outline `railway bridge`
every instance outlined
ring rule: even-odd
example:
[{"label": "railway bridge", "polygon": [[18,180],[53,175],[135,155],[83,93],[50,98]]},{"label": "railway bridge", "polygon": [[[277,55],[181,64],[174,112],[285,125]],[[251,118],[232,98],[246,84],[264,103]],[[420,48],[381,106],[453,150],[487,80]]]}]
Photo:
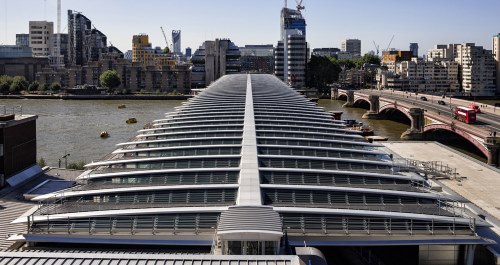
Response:
[{"label": "railway bridge", "polygon": [[416,106],[412,103],[377,95],[367,94],[359,91],[338,89],[333,88],[331,96],[334,99],[347,100],[343,107],[354,107],[362,104],[369,104],[369,109],[363,116],[363,118],[372,119],[380,119],[394,111],[398,111],[404,114],[411,122],[410,128],[402,134],[401,138],[409,140],[424,140],[426,136],[430,132],[439,131],[448,131],[458,135],[470,142],[480,150],[487,158],[489,165],[500,166],[500,143],[490,130],[485,127],[459,122],[446,113]]}]

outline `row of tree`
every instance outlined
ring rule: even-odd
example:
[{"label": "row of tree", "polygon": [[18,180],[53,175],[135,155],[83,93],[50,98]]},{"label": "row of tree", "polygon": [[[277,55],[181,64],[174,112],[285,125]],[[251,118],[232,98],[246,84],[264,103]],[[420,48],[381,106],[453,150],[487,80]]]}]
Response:
[{"label": "row of tree", "polygon": [[55,82],[51,84],[40,84],[36,81],[30,83],[22,76],[15,76],[13,77],[4,75],[0,77],[0,93],[18,93],[22,91],[31,91],[29,92],[38,91],[46,91],[50,90],[54,91],[58,91],[61,89],[61,85],[59,83]]},{"label": "row of tree", "polygon": [[339,75],[343,68],[347,70],[354,69],[361,69],[365,63],[377,65],[380,65],[381,62],[379,57],[371,54],[365,54],[364,56],[354,59],[339,59],[329,56],[312,56],[308,64],[308,70],[306,82],[306,87],[316,88],[322,90],[327,88],[327,84],[331,84],[339,81]]},{"label": "row of tree", "polygon": [[[57,91],[61,90],[61,85],[57,82],[49,84],[40,84],[39,82],[35,81],[31,83],[28,82],[25,77],[21,76],[10,76],[4,75],[0,77],[0,93],[19,93],[22,91],[27,91],[31,92],[38,91]],[[102,86],[107,88],[109,92],[113,92],[113,90],[121,84],[121,78],[116,71],[109,70],[100,75],[100,82]]]}]

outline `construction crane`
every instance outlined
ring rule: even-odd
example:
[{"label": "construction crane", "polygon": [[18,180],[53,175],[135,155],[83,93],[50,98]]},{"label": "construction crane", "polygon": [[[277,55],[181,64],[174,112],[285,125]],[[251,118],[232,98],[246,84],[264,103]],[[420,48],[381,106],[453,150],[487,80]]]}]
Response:
[{"label": "construction crane", "polygon": [[390,47],[391,43],[392,45],[393,38],[394,40],[395,35],[393,35],[387,47],[386,51],[389,51]]},{"label": "construction crane", "polygon": [[379,45],[376,44],[374,40],[373,42],[374,46],[375,47],[377,56],[379,56]]},{"label": "construction crane", "polygon": [[300,11],[305,9],[305,6],[302,5],[303,1],[304,0],[296,0],[297,5],[296,9],[297,7],[297,11],[301,12]]},{"label": "construction crane", "polygon": [[162,34],[163,34],[166,45],[165,49],[164,50],[165,53],[169,53],[173,50],[172,49],[169,44],[164,30],[162,26],[159,28],[161,28]]}]

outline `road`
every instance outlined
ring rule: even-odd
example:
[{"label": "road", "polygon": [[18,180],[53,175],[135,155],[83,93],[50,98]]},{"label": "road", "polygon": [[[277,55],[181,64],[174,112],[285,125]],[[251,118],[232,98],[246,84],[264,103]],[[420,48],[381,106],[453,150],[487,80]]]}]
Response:
[{"label": "road", "polygon": [[[444,116],[448,114],[451,119],[452,115],[452,111],[455,107],[467,105],[465,100],[459,100],[447,97],[443,99],[439,96],[427,95],[411,93],[405,93],[400,91],[376,90],[360,90],[361,93],[376,95],[380,95],[386,98],[396,100],[438,113]],[[490,111],[481,113],[477,115],[477,122],[472,126],[479,127],[486,131],[495,131],[500,132],[500,109],[497,113],[495,108],[493,113]],[[439,99],[445,101],[446,105],[442,105],[438,104]],[[419,98],[424,95],[429,101],[424,101]]]}]

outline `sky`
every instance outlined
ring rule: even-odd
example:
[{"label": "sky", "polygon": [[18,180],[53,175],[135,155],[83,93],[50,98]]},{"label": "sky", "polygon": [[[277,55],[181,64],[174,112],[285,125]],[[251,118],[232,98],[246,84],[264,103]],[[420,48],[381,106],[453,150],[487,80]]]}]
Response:
[{"label": "sky", "polygon": [[[353,1],[327,0],[303,0],[305,8],[302,12],[307,24],[307,39],[311,48],[340,47],[342,40],[348,38],[356,38],[362,40],[362,52],[375,50],[373,41],[380,45],[380,49],[386,49],[393,35],[392,48],[409,50],[409,42],[419,42],[420,54],[437,44],[473,42],[491,50],[491,38],[500,32],[500,0],[357,0]],[[285,0],[113,0],[62,0],[62,32],[67,32],[67,9],[79,11],[92,20],[94,26],[108,36],[108,41],[123,51],[131,49],[132,35],[142,33],[148,34],[153,46],[166,46],[160,27],[164,28],[171,43],[171,30],[181,29],[182,49],[190,46],[194,50],[206,39],[229,38],[238,46],[253,44],[276,44],[279,38],[280,26],[279,18],[281,9],[284,5]],[[15,33],[28,33],[28,21],[33,20],[43,20],[54,21],[54,29],[57,18],[57,0],[0,0],[0,44],[15,44]],[[297,5],[294,0],[288,0],[288,6],[293,8]]]}]

